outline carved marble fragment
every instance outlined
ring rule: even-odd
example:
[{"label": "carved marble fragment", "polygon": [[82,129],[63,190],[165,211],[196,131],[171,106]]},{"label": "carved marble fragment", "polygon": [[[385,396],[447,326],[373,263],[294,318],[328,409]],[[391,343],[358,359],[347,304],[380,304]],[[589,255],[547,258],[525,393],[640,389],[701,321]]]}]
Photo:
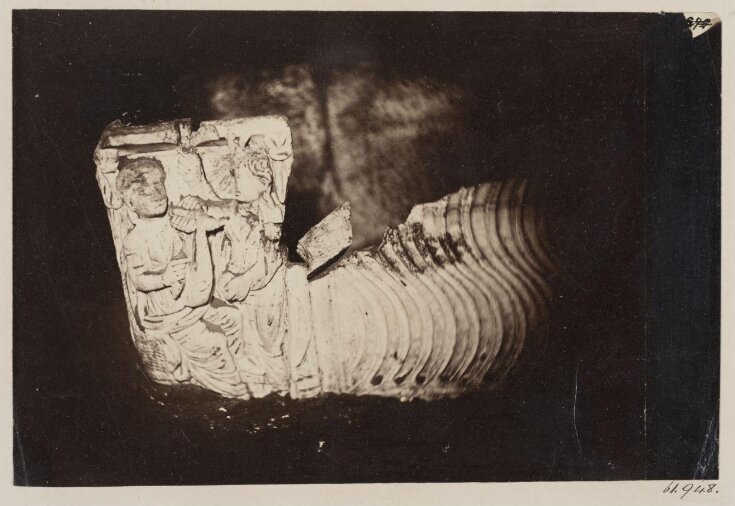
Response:
[{"label": "carved marble fragment", "polygon": [[324,267],[330,261],[346,250],[352,243],[352,229],[350,219],[350,203],[344,203],[307,232],[299,241],[297,247],[297,252],[306,263],[310,275],[319,269]]},{"label": "carved marble fragment", "polygon": [[415,206],[405,223],[387,231],[379,247],[351,254],[332,265],[327,265],[351,244],[350,205],[343,205],[304,236],[297,249],[307,265],[289,263],[280,239],[287,185],[293,159],[291,132],[284,117],[271,116],[204,122],[194,132],[188,119],[143,126],[125,126],[116,121],[105,129],[96,150],[97,178],[109,218],[123,282],[131,334],[146,374],[157,382],[168,384],[192,383],[227,396],[247,399],[275,393],[299,399],[329,392],[430,399],[500,385],[518,361],[524,348],[535,348],[543,338],[552,262],[548,258],[538,220],[527,200],[527,183],[515,180],[464,188],[436,202]]}]

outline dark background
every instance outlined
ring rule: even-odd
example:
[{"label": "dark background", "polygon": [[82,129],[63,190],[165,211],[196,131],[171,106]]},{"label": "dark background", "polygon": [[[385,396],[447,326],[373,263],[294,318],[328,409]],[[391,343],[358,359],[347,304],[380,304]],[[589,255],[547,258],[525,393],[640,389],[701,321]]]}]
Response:
[{"label": "dark background", "polygon": [[[15,11],[13,19],[14,442],[16,485],[97,485],[430,481],[468,481],[703,478],[718,477],[719,312],[720,27],[692,40],[682,15],[473,13],[303,13]],[[151,384],[139,370],[130,336],[111,234],[94,175],[93,150],[104,125],[118,118],[137,124],[186,116],[199,120],[215,117],[204,82],[225,72],[260,72],[296,64],[312,68],[318,92],[328,87],[336,72],[367,62],[385,79],[427,77],[463,90],[456,138],[445,143],[451,155],[423,169],[421,181],[436,197],[465,185],[517,176],[529,178],[538,190],[538,205],[548,218],[552,244],[564,272],[552,302],[549,345],[536,353],[535,367],[519,371],[505,390],[428,403],[338,396],[302,401],[271,399],[237,402],[192,388],[174,389]],[[290,247],[323,214],[316,189],[290,185],[285,238]],[[314,178],[335,170],[328,156]]]}]

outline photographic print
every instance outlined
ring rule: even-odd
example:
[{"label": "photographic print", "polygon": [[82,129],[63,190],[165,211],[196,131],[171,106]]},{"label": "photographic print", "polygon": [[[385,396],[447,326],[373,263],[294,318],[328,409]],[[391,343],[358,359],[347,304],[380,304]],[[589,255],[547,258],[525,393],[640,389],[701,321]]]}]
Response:
[{"label": "photographic print", "polygon": [[666,496],[719,494],[721,21],[716,13],[199,11],[17,9],[12,12],[13,158],[13,484],[24,487],[376,483],[545,482],[667,480]]}]

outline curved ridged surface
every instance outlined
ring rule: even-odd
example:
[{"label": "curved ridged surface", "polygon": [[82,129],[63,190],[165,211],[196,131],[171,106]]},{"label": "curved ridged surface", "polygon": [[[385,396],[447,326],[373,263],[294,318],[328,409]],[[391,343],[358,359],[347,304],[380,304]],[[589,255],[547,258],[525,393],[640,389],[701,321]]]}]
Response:
[{"label": "curved ridged surface", "polygon": [[547,252],[538,215],[529,202],[527,183],[519,179],[465,188],[438,201],[414,207],[406,223],[387,231],[381,245],[372,251],[353,253],[320,277],[309,283],[322,391],[329,392],[427,398],[455,395],[472,388],[499,386],[522,357],[524,349],[539,349],[543,342],[551,289],[548,281],[555,268]]}]

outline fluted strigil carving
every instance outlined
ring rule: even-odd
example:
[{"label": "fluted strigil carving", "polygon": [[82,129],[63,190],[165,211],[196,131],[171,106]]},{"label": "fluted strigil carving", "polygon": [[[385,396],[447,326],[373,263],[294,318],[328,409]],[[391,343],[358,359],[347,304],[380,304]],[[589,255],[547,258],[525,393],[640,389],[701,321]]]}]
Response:
[{"label": "fluted strigil carving", "polygon": [[322,390],[332,392],[427,398],[458,394],[470,388],[500,384],[518,361],[524,348],[542,345],[550,288],[547,275],[554,270],[539,235],[534,208],[528,204],[527,183],[518,179],[466,188],[433,203],[416,206],[405,223],[387,231],[381,244],[375,250],[353,253],[309,285],[314,316],[317,355],[323,377]]}]

